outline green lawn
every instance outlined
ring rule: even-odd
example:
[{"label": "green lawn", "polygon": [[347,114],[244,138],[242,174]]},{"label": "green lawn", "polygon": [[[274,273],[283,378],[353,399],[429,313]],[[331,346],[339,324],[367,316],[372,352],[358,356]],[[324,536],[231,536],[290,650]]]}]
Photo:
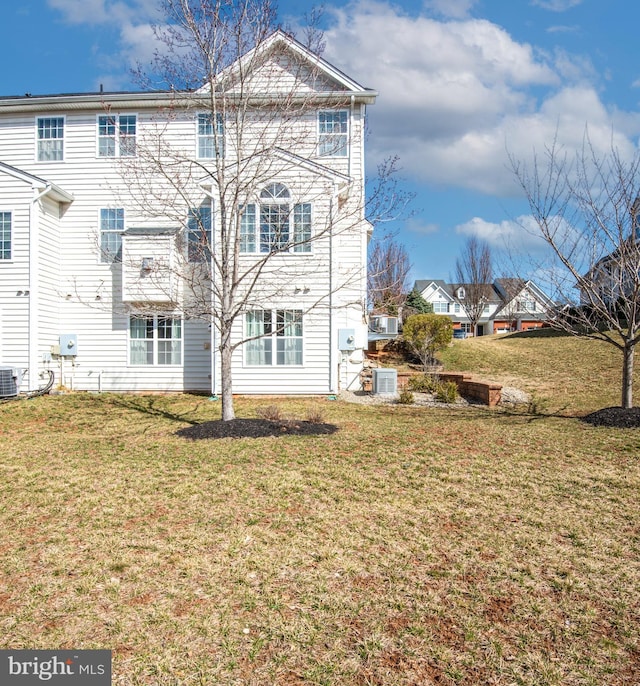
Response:
[{"label": "green lawn", "polygon": [[[640,682],[640,502],[640,432],[589,427],[573,417],[485,410],[353,405],[324,399],[238,399],[238,416],[255,417],[257,408],[277,403],[288,416],[302,417],[317,405],[340,430],[331,435],[189,442],[174,435],[177,429],[218,416],[219,405],[195,396],[130,396],[75,394],[0,405],[0,539],[2,574],[0,585],[0,640],[3,648],[111,648],[114,652],[114,684],[386,685],[473,684],[635,685]],[[529,391],[539,382],[527,372],[538,368],[547,353],[521,338],[461,342],[448,352],[450,367],[475,350],[482,375],[526,382]],[[566,415],[595,409],[607,393],[583,387],[594,372],[544,373],[539,396]],[[553,339],[556,370],[567,369],[574,356],[573,339]],[[491,346],[506,352],[491,368]],[[553,395],[553,378],[567,399]]]}]

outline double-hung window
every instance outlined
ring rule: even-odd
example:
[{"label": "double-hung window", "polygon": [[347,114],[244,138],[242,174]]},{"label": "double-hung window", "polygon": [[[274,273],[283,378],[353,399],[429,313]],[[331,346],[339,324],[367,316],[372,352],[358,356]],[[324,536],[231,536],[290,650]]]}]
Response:
[{"label": "double-hung window", "polygon": [[208,262],[211,258],[212,236],[212,213],[210,204],[204,204],[199,207],[190,209],[187,225],[188,243],[188,258],[189,262]]},{"label": "double-hung window", "polygon": [[107,263],[120,262],[122,258],[122,234],[124,231],[124,209],[120,208],[101,208],[100,213],[100,262]]},{"label": "double-hung window", "polygon": [[245,316],[245,337],[249,339],[245,345],[245,363],[250,366],[300,366],[303,362],[303,323],[302,310],[257,310],[248,312]]},{"label": "double-hung window", "polygon": [[12,256],[12,214],[8,211],[0,211],[0,260],[10,260]]},{"label": "double-hung window", "polygon": [[319,152],[319,156],[333,156],[342,157],[347,156],[348,150],[348,110],[329,110],[318,112]]},{"label": "double-hung window", "polygon": [[240,250],[244,253],[257,252],[261,253],[282,252],[307,253],[311,252],[311,203],[299,203],[291,205],[290,191],[282,183],[272,183],[260,192],[260,205],[248,204],[242,210],[240,220]]},{"label": "double-hung window", "polygon": [[64,117],[39,117],[37,120],[37,160],[45,162],[56,161],[62,161],[64,158],[64,126],[65,122]]},{"label": "double-hung window", "polygon": [[124,115],[102,115],[98,116],[98,157],[129,157],[136,156],[137,117],[134,113]]},{"label": "double-hung window", "polygon": [[433,303],[433,309],[434,313],[444,314],[449,313],[449,303],[447,302],[437,301]]},{"label": "double-hung window", "polygon": [[224,135],[224,125],[223,118],[221,113],[201,113],[197,115],[197,154],[199,159],[212,159],[225,156]]},{"label": "double-hung window", "polygon": [[134,366],[149,365],[182,365],[182,319],[175,318],[154,316],[152,317],[131,317],[129,328],[129,363]]}]

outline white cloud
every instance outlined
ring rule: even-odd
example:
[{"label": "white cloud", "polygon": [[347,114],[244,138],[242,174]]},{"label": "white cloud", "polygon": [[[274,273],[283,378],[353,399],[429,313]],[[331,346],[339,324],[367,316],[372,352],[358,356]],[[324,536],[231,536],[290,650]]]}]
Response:
[{"label": "white cloud", "polygon": [[530,216],[525,215],[513,220],[505,220],[498,223],[489,222],[479,217],[475,217],[468,221],[455,227],[456,233],[467,236],[474,236],[486,242],[494,248],[504,249],[516,244],[520,247],[527,245],[539,245],[537,226],[534,219]]},{"label": "white cloud", "polygon": [[577,25],[555,25],[547,28],[546,31],[548,33],[576,33],[580,31],[580,27]]},{"label": "white cloud", "polygon": [[[589,61],[560,51],[544,55],[530,45],[517,42],[502,28],[486,20],[474,19],[440,22],[426,16],[410,16],[379,0],[358,0],[346,8],[333,11],[334,24],[326,33],[328,59],[362,83],[379,91],[378,102],[368,110],[371,126],[370,158],[373,162],[397,153],[401,158],[404,173],[415,180],[463,187],[511,196],[517,192],[506,151],[518,158],[529,159],[534,149],[541,150],[555,138],[568,147],[581,146],[587,124],[596,152],[610,151],[612,141],[623,150],[631,150],[630,136],[640,134],[640,115],[607,110],[598,94],[598,76]],[[614,126],[624,123],[624,131],[616,131]]]},{"label": "white cloud", "polygon": [[65,19],[71,23],[80,24],[99,24],[110,21],[109,14],[105,6],[105,0],[47,0],[48,5],[54,9],[60,11],[63,15]]},{"label": "white cloud", "polygon": [[439,225],[432,223],[426,223],[416,218],[410,218],[405,223],[405,227],[409,232],[421,235],[431,235],[440,231]]}]

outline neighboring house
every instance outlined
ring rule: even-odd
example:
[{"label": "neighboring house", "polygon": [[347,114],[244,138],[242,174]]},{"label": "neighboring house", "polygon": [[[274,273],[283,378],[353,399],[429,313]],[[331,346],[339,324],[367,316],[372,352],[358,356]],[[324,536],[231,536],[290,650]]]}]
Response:
[{"label": "neighboring house", "polygon": [[[209,321],[185,316],[180,306],[182,282],[169,270],[157,281],[146,278],[158,264],[170,265],[176,260],[189,261],[198,233],[193,208],[184,207],[184,224],[142,215],[118,166],[120,160],[136,158],[143,135],[161,122],[170,141],[189,153],[203,170],[218,153],[216,138],[225,135],[225,121],[198,111],[191,100],[196,94],[167,92],[101,93],[0,97],[0,364],[27,370],[21,388],[37,388],[42,371],[53,370],[58,383],[81,390],[220,392],[220,361],[215,328]],[[233,352],[234,393],[329,393],[358,382],[367,341],[366,306],[366,251],[371,228],[363,214],[365,105],[374,103],[376,93],[361,86],[279,30],[265,42],[262,68],[275,91],[259,93],[272,121],[282,82],[315,96],[316,110],[303,112],[265,153],[270,159],[272,178],[254,190],[255,201],[243,206],[240,250],[248,261],[282,249],[282,260],[262,274],[266,292],[277,279],[277,299],[250,307],[237,319],[236,338],[256,337]],[[211,177],[199,190],[201,198],[196,211],[215,251],[218,208],[211,202]],[[309,236],[329,225],[332,230],[316,242],[274,247],[274,242]],[[357,218],[342,219],[341,210],[358,201]],[[256,124],[253,135],[269,138]],[[305,64],[313,78],[303,79]],[[230,145],[224,154],[234,163]]]},{"label": "neighboring house", "polygon": [[[523,331],[544,326],[547,322],[547,313],[553,305],[552,301],[531,281],[504,278],[485,285],[486,296],[482,315],[478,322],[478,336],[515,331]],[[462,331],[469,335],[473,335],[472,327],[463,305],[465,294],[464,285],[449,284],[442,280],[417,280],[414,287],[433,307],[434,313],[449,316],[453,323],[454,328]]]}]

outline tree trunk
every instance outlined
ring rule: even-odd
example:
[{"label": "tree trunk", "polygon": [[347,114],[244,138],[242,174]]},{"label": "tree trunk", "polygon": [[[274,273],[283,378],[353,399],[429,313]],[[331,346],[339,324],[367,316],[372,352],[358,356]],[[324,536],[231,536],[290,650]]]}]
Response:
[{"label": "tree trunk", "polygon": [[227,341],[227,344],[222,344],[220,349],[221,355],[221,388],[222,410],[222,421],[228,421],[234,419],[235,415],[233,399],[232,380],[232,356],[233,350]]},{"label": "tree trunk", "polygon": [[634,355],[634,345],[627,344],[623,351],[623,364],[622,387],[622,400],[621,404],[623,408],[631,408],[633,405],[633,377]]}]

